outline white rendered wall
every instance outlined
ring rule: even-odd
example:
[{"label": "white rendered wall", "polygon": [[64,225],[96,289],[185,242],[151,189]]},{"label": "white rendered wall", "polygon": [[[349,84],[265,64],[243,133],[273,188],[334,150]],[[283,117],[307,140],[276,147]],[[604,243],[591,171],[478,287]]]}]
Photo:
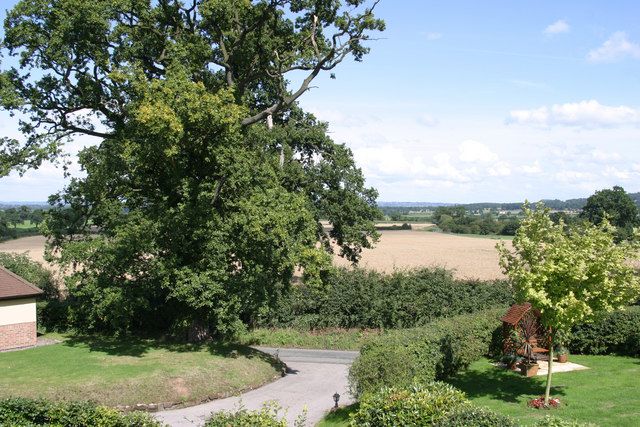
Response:
[{"label": "white rendered wall", "polygon": [[23,298],[25,299],[9,300],[0,300],[0,326],[22,323],[36,322],[36,307],[35,298]]}]

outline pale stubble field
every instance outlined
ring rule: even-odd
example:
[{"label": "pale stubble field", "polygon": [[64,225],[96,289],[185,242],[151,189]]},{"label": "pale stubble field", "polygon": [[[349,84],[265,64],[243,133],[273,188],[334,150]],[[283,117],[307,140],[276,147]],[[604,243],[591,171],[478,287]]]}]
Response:
[{"label": "pale stubble field", "polygon": [[[374,249],[365,251],[360,263],[361,267],[386,272],[390,272],[396,269],[412,268],[429,266],[439,266],[454,270],[456,277],[486,280],[503,278],[498,263],[498,254],[495,248],[497,240],[488,238],[469,237],[416,230],[408,231],[382,231],[380,240]],[[41,236],[33,236],[0,243],[0,251],[22,253],[27,252],[32,259],[44,263],[44,249],[45,239]],[[349,266],[348,262],[336,256],[335,263],[342,266]]]}]

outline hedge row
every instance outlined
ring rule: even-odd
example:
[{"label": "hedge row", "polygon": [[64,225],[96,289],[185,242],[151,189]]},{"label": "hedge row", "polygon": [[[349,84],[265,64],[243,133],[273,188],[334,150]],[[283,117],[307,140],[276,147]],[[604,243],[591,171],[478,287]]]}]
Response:
[{"label": "hedge row", "polygon": [[449,377],[485,355],[498,355],[501,350],[502,333],[499,317],[504,314],[504,307],[466,315],[462,315],[436,321],[424,327],[392,331],[372,339],[362,347],[360,355],[350,369],[349,375],[352,392],[359,396],[366,392],[371,392],[386,386],[394,386],[407,387],[415,382],[424,383]]},{"label": "hedge row", "polygon": [[103,427],[158,427],[162,425],[148,414],[139,412],[134,412],[123,414],[114,409],[101,406],[88,402],[52,402],[40,399],[9,398],[0,401],[0,426],[43,426],[70,427],[98,426]]},{"label": "hedge row", "polygon": [[572,353],[585,354],[615,354],[635,356],[640,355],[640,306],[633,306],[621,311],[613,312],[593,323],[577,326],[573,329],[569,339],[569,348]]},{"label": "hedge row", "polygon": [[474,312],[499,306],[509,305],[513,300],[512,290],[506,281],[460,281],[455,279],[451,271],[440,268],[422,268],[422,269],[398,271],[388,274],[362,269],[337,269],[325,277],[323,286],[300,285],[294,286],[289,297],[284,299],[272,319],[265,319],[261,326],[294,327],[304,329],[335,328],[408,328],[425,325],[436,319]]},{"label": "hedge row", "polygon": [[[375,392],[365,394],[361,400],[357,411],[351,415],[350,427],[358,427],[434,426],[441,427],[516,427],[520,425],[515,419],[471,404],[467,399],[464,393],[445,383],[439,382],[431,382],[424,385],[417,384],[406,387],[384,387]],[[586,427],[590,425],[547,416],[534,426],[538,427]]]}]

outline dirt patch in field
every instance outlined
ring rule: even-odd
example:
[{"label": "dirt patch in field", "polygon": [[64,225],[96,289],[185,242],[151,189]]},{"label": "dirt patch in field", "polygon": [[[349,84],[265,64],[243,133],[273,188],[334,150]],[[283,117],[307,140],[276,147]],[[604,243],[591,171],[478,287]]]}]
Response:
[{"label": "dirt patch in field", "polygon": [[[493,239],[467,237],[433,232],[417,231],[381,231],[381,237],[375,248],[371,250],[364,250],[360,266],[384,272],[390,272],[397,268],[412,268],[428,266],[439,266],[455,270],[456,278],[471,278],[487,280],[504,278],[498,263],[499,256],[495,246],[498,241]],[[350,265],[345,259],[336,256],[334,262],[338,265],[346,266]]]}]

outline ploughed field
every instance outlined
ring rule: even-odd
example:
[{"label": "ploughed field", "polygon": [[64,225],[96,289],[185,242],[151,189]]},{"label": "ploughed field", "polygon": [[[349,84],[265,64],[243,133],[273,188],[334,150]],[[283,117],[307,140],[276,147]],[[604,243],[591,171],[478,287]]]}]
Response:
[{"label": "ploughed field", "polygon": [[[473,237],[415,230],[404,230],[400,231],[380,231],[381,237],[374,249],[364,251],[360,266],[384,272],[389,272],[397,268],[412,268],[430,266],[439,266],[455,270],[456,277],[486,280],[503,278],[498,262],[498,254],[495,248],[497,239]],[[40,262],[45,262],[43,257],[45,240],[43,236],[33,236],[0,243],[0,251],[21,253],[28,252],[29,256]],[[343,266],[350,266],[349,262],[339,257],[335,256],[335,264]]]}]

